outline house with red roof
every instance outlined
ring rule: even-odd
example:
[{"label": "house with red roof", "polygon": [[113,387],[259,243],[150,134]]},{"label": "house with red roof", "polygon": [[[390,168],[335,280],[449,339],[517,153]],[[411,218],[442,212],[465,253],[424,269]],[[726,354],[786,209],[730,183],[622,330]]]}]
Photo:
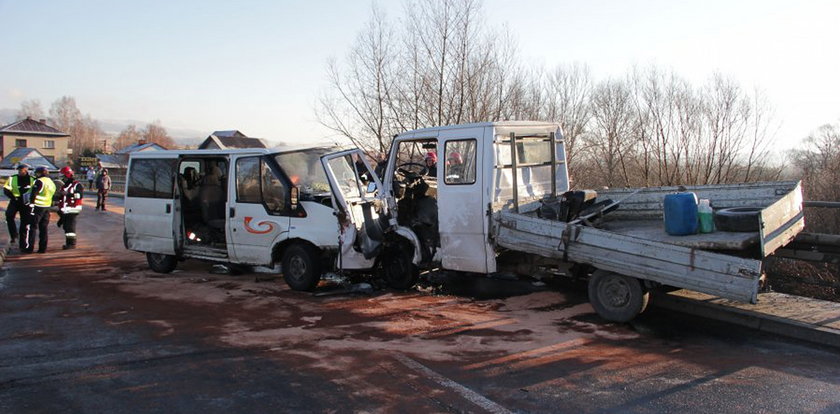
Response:
[{"label": "house with red roof", "polygon": [[48,125],[44,119],[36,120],[28,118],[20,120],[4,126],[0,127],[0,160],[4,159],[16,150],[26,148],[36,149],[43,157],[55,165],[63,165],[67,163],[69,134]]}]

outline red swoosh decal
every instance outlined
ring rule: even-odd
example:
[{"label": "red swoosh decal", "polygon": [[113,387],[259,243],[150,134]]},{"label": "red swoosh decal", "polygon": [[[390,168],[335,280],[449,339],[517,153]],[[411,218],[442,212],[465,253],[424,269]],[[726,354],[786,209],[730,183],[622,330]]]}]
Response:
[{"label": "red swoosh decal", "polygon": [[256,224],[259,227],[267,226],[267,229],[263,230],[251,227],[251,222],[253,219],[253,217],[247,217],[247,215],[244,219],[244,225],[247,232],[255,234],[266,234],[274,231],[275,225],[273,222],[267,221],[262,221]]}]

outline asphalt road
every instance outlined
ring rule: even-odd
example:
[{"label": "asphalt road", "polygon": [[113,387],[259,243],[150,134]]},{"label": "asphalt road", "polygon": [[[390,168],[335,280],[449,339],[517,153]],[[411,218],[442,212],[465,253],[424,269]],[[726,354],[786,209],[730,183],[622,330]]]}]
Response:
[{"label": "asphalt road", "polygon": [[630,324],[610,324],[597,318],[580,289],[548,290],[489,300],[481,292],[526,292],[521,282],[461,279],[445,290],[455,294],[379,291],[371,295],[313,296],[289,290],[281,279],[265,281],[253,274],[225,275],[210,274],[211,264],[184,261],[173,274],[161,275],[148,271],[143,254],[123,250],[120,199],[113,199],[114,207],[107,214],[86,209],[79,220],[80,249],[62,252],[63,236],[53,224],[48,254],[22,256],[13,248],[0,277],[0,412],[308,412],[636,412],[710,412],[719,413],[840,412],[840,356],[838,352],[688,316],[653,310]]}]

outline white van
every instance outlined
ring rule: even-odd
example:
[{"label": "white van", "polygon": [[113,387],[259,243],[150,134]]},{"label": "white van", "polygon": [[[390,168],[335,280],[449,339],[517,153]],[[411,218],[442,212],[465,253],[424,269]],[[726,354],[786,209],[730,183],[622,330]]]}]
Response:
[{"label": "white van", "polygon": [[[223,150],[153,151],[131,154],[126,182],[124,242],[127,249],[146,253],[150,269],[164,273],[172,272],[180,259],[192,258],[218,262],[274,267],[280,263],[286,282],[295,290],[311,290],[316,286],[323,272],[331,269],[341,245],[339,226],[340,215],[336,214],[330,182],[326,177],[321,158],[328,154],[367,166],[365,162],[331,147],[310,147],[301,149],[279,150],[257,149]],[[372,258],[356,258],[352,242],[343,256],[352,263],[351,269],[369,269],[377,265]],[[339,179],[350,177],[352,172],[337,170]],[[351,169],[360,167],[348,164]]]}]

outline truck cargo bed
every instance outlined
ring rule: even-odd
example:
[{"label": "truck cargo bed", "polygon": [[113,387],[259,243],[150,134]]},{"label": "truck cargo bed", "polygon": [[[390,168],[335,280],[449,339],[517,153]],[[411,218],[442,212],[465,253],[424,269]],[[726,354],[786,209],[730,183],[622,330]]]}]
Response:
[{"label": "truck cargo bed", "polygon": [[[640,193],[633,189],[599,192],[599,196],[622,201],[618,210],[606,216],[598,228],[578,223],[569,223],[538,218],[535,205],[522,206],[520,212],[496,211],[492,224],[495,243],[504,248],[569,262],[589,264],[597,268],[666,285],[688,289],[755,304],[762,272],[762,259],[795,237],[803,228],[801,187],[797,181],[752,184],[688,187],[702,198],[709,198],[716,208],[741,207],[760,207],[761,230],[756,233],[715,232],[709,234],[677,237],[666,234],[662,220],[662,202],[665,194],[677,191],[677,187],[644,188]],[[755,259],[706,250],[743,250],[758,246]]]}]

